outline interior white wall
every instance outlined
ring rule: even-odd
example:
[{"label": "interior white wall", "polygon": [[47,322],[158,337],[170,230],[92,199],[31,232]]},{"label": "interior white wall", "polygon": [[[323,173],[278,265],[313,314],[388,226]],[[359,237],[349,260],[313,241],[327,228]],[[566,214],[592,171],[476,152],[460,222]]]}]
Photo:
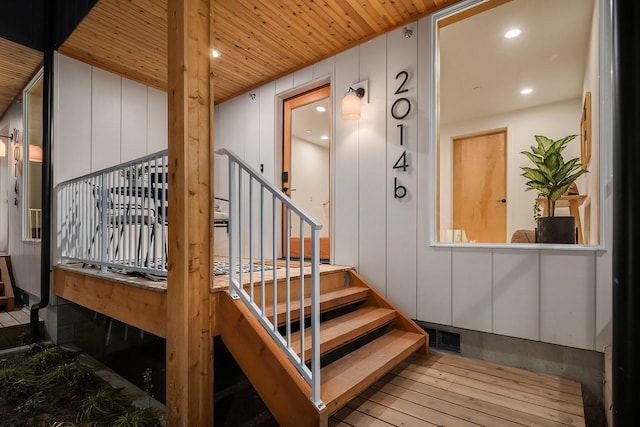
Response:
[{"label": "interior white wall", "polygon": [[[545,249],[511,249],[432,247],[429,229],[435,215],[431,206],[433,154],[429,146],[431,78],[432,72],[430,19],[425,18],[412,25],[413,37],[405,38],[401,28],[254,90],[255,99],[244,94],[215,107],[215,145],[229,147],[255,161],[256,152],[268,178],[273,180],[279,173],[278,152],[281,142],[278,138],[277,98],[328,74],[332,85],[333,142],[332,149],[333,263],[353,266],[411,317],[425,321],[587,349],[602,349],[596,344],[609,327],[610,316],[600,311],[596,327],[596,307],[604,297],[600,289],[610,287],[610,264],[610,258],[592,250],[560,251]],[[390,169],[399,154],[396,121],[388,114],[397,87],[396,74],[403,69],[410,73],[408,98],[412,101],[412,112],[406,121],[406,141],[410,162],[410,169],[402,175]],[[363,105],[360,121],[342,121],[339,114],[339,100],[349,85],[365,79],[369,81],[370,104]],[[579,112],[567,114],[568,124],[555,128],[537,126],[526,132],[525,144],[530,145],[534,133],[545,132],[554,137],[578,132]],[[394,199],[392,191],[394,176],[400,176],[410,195],[402,200]],[[227,181],[223,167],[216,163],[215,182],[216,193],[224,193]],[[601,141],[604,151],[610,151],[611,141]],[[579,100],[557,108],[574,109]],[[611,195],[605,195],[604,204],[611,206]],[[254,125],[250,138],[245,129]]]},{"label": "interior white wall", "polygon": [[[452,196],[453,170],[452,147],[454,138],[501,129],[507,129],[506,171],[507,205],[507,242],[509,242],[514,231],[520,229],[534,229],[536,225],[533,216],[533,205],[537,194],[532,191],[526,191],[525,180],[521,175],[521,166],[530,166],[531,162],[520,152],[530,150],[530,146],[536,144],[534,135],[544,135],[556,140],[571,134],[579,134],[579,130],[582,102],[579,98],[560,102],[462,122],[445,124],[440,127],[440,174],[440,190],[441,229],[452,229]],[[580,143],[578,137],[567,146],[563,154],[565,160],[580,156]],[[568,208],[558,208],[557,215],[568,215]],[[587,188],[580,187],[580,194],[587,194]]]},{"label": "interior white wall", "polygon": [[[23,104],[15,102],[0,120],[0,128],[8,128],[10,133],[18,128],[18,139],[7,145],[7,156],[6,161],[7,167],[0,168],[3,174],[1,179],[6,183],[6,191],[0,199],[7,198],[7,204],[1,203],[3,208],[8,208],[7,217],[8,231],[8,244],[7,251],[11,257],[12,267],[17,286],[38,299],[40,295],[40,241],[26,241],[22,239],[23,184],[22,177],[23,171],[21,158],[16,162],[13,157],[13,151],[16,146],[21,154],[21,147],[23,131]],[[18,191],[17,195],[15,189],[17,185]],[[17,204],[13,203],[17,200]]]},{"label": "interior white wall", "polygon": [[[297,205],[321,223],[323,227],[320,231],[320,237],[329,237],[329,208],[322,205],[329,200],[328,186],[329,182],[329,152],[328,147],[322,147],[296,137],[292,137],[291,146],[291,176],[290,183],[292,191],[291,198]],[[291,237],[300,237],[300,227],[295,220],[295,224],[291,224]],[[310,227],[305,224],[305,236],[310,236]]]}]

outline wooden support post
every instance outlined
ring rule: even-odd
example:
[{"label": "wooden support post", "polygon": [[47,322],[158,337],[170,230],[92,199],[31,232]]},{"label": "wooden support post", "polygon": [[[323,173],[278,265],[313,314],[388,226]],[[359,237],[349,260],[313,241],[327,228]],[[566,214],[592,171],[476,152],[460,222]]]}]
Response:
[{"label": "wooden support post", "polygon": [[211,332],[210,291],[212,276],[212,258],[213,238],[211,217],[213,108],[212,60],[213,22],[211,0],[168,0],[168,56],[169,160],[168,262],[167,307],[167,421],[169,426],[213,426],[213,344]]}]

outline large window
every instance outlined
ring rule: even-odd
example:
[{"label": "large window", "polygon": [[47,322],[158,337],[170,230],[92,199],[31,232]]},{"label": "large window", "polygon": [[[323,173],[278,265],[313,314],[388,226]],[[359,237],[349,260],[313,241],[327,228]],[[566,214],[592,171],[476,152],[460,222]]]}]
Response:
[{"label": "large window", "polygon": [[23,165],[23,239],[28,240],[40,240],[42,228],[42,184],[42,163],[43,153],[42,149],[43,111],[43,80],[42,73],[39,73],[25,89],[23,94],[24,114]]},{"label": "large window", "polygon": [[537,243],[540,230],[539,215],[546,216],[545,201],[539,191],[527,191],[527,180],[522,175],[522,167],[534,166],[522,152],[537,144],[534,136],[541,135],[557,140],[569,135],[577,135],[563,151],[564,161],[579,157],[589,172],[579,177],[576,184],[557,201],[555,215],[575,218],[575,242],[584,245],[600,245],[602,204],[600,151],[600,122],[601,88],[607,82],[600,79],[603,60],[600,46],[607,37],[601,37],[600,0],[467,0],[433,16],[434,53],[434,94],[432,109],[437,126],[433,133],[435,183],[433,241],[437,244],[480,244]]}]

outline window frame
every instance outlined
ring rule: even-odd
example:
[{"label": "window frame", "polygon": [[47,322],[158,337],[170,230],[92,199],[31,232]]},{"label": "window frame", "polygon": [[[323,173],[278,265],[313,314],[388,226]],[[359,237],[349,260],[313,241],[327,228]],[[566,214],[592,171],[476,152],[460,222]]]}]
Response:
[{"label": "window frame", "polygon": [[[29,100],[30,92],[36,84],[38,84],[43,78],[43,67],[35,75],[23,90],[22,98],[23,102],[23,136],[21,144],[22,164],[22,186],[21,203],[22,201],[21,217],[22,221],[21,226],[21,235],[23,241],[32,242],[41,242],[41,237],[33,237],[28,229],[29,219],[29,185],[30,181],[29,176],[29,110]],[[37,183],[42,191],[42,181]],[[40,141],[41,147],[44,141]],[[43,230],[40,230],[40,236],[41,236]]]},{"label": "window frame", "polygon": [[428,79],[429,83],[429,95],[427,99],[428,116],[433,126],[430,127],[428,137],[429,152],[433,153],[429,163],[430,168],[429,197],[430,206],[429,241],[431,247],[456,248],[523,249],[575,251],[605,251],[611,247],[611,204],[612,159],[613,121],[612,113],[613,99],[613,80],[612,76],[613,56],[612,10],[608,0],[594,0],[598,7],[598,66],[599,82],[598,86],[599,96],[598,102],[600,107],[598,116],[599,126],[598,140],[599,164],[598,184],[599,188],[599,241],[596,245],[578,244],[501,243],[484,243],[442,242],[438,241],[438,219],[439,153],[438,149],[439,127],[439,72],[438,21],[485,2],[488,0],[463,0],[430,15],[429,22],[431,38],[427,54],[431,62]]}]

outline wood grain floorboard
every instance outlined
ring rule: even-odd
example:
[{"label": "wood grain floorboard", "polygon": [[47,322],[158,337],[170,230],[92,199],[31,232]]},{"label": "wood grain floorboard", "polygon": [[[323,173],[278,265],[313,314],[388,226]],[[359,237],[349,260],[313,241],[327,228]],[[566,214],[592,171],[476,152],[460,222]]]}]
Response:
[{"label": "wood grain floorboard", "polygon": [[567,379],[504,366],[498,364],[432,351],[427,356],[414,355],[364,392],[331,418],[329,426],[429,426],[433,425],[446,426],[585,426],[580,384]]}]

